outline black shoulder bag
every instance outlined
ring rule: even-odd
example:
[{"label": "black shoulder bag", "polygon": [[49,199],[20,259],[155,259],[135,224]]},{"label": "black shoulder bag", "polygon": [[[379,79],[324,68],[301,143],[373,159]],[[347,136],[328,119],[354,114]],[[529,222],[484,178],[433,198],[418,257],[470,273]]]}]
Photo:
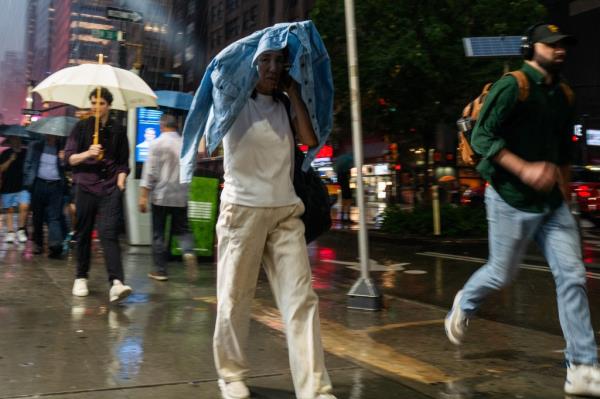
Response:
[{"label": "black shoulder bag", "polygon": [[[307,243],[309,243],[331,228],[331,222],[329,194],[323,182],[316,171],[311,166],[307,171],[303,171],[302,167],[305,157],[304,153],[299,149],[297,145],[294,145],[295,164],[294,169],[293,184],[296,193],[303,203],[305,208],[305,211],[301,218],[305,226],[305,238]],[[283,101],[294,138],[294,144],[296,133],[290,115],[290,102],[286,95],[281,95],[279,98]]]}]

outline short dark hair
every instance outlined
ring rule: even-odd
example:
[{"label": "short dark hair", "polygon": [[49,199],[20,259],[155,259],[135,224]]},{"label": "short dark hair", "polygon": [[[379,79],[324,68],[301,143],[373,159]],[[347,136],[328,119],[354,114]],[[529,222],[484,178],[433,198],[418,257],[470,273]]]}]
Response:
[{"label": "short dark hair", "polygon": [[176,117],[173,115],[164,113],[166,114],[161,115],[160,122],[164,124],[164,126],[169,128],[178,129],[178,123]]},{"label": "short dark hair", "polygon": [[[100,92],[100,98],[104,99],[108,104],[109,105],[111,105],[113,101],[113,96],[111,92],[107,89],[105,87],[101,87]],[[90,92],[88,99],[89,98],[91,101],[92,97],[96,97],[97,91],[97,89],[95,89]]]}]

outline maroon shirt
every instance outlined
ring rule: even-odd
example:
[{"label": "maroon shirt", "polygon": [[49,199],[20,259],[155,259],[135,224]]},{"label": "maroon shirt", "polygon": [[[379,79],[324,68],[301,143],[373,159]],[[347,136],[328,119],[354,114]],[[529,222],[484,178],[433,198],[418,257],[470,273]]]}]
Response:
[{"label": "maroon shirt", "polygon": [[[104,156],[103,160],[88,159],[75,166],[71,166],[73,173],[73,181],[83,190],[94,195],[108,195],[116,189],[117,177],[119,173],[129,174],[128,162],[129,158],[129,146],[126,129],[110,117],[106,125],[100,127],[99,140],[104,150]],[[67,160],[73,155],[87,151],[92,143],[93,138],[95,118],[91,117],[77,123],[71,132],[65,147],[65,159]]]}]

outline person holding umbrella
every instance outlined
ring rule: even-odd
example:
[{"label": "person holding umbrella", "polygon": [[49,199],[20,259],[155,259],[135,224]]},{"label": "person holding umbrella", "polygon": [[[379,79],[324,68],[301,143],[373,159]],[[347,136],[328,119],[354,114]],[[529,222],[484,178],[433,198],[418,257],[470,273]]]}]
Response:
[{"label": "person holding umbrella", "polygon": [[[20,244],[27,241],[26,225],[30,201],[30,195],[28,191],[24,189],[23,178],[24,165],[27,151],[22,145],[21,139],[17,134],[13,135],[8,131],[4,133],[7,137],[9,148],[0,154],[0,169],[2,185],[0,189],[2,206],[6,211],[7,218],[6,223],[7,233],[5,239],[5,243],[14,243],[16,238]],[[18,208],[18,228],[15,235],[13,224],[13,212],[14,208]]]},{"label": "person holding umbrella", "polygon": [[[58,133],[51,130],[36,128],[38,123],[34,122],[27,130],[44,134],[48,132],[53,134],[46,134],[41,139],[33,141],[29,144],[24,173],[24,183],[31,193],[31,205],[33,220],[33,228],[34,254],[43,254],[43,225],[46,220],[48,227],[48,257],[58,259],[62,257],[63,247],[62,242],[65,235],[62,225],[62,213],[63,195],[66,183],[64,155],[64,138],[54,135]],[[45,118],[40,121],[51,122],[56,118]]]},{"label": "person holding umbrella", "polygon": [[124,284],[124,275],[118,238],[119,217],[122,212],[122,198],[128,173],[129,145],[127,135],[123,126],[110,117],[110,110],[113,99],[111,92],[104,88],[90,92],[89,97],[95,116],[76,123],[69,137],[65,149],[65,158],[73,170],[74,181],[77,186],[76,194],[77,232],[76,238],[77,272],[72,292],[76,296],[87,296],[89,292],[87,282],[90,265],[91,235],[96,221],[110,285],[109,296],[110,302],[118,302],[132,293],[132,288]]},{"label": "person holding umbrella", "polygon": [[33,222],[33,228],[34,254],[43,254],[43,225],[46,220],[48,227],[48,258],[60,259],[62,255],[62,241],[64,237],[64,233],[61,223],[62,201],[65,183],[64,140],[56,136],[49,135],[30,143],[24,169],[24,184],[31,194],[31,206]]}]

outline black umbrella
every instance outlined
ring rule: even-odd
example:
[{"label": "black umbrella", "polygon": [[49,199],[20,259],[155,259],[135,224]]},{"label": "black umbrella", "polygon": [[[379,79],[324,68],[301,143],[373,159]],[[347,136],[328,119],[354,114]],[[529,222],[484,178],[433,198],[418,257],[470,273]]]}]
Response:
[{"label": "black umbrella", "polygon": [[78,118],[65,116],[57,116],[55,117],[46,117],[32,123],[26,128],[27,131],[42,134],[67,137],[75,125],[79,120]]},{"label": "black umbrella", "polygon": [[25,138],[29,138],[30,136],[25,127],[20,125],[7,125],[3,124],[1,125],[0,126],[0,135],[5,136],[11,136]]}]

